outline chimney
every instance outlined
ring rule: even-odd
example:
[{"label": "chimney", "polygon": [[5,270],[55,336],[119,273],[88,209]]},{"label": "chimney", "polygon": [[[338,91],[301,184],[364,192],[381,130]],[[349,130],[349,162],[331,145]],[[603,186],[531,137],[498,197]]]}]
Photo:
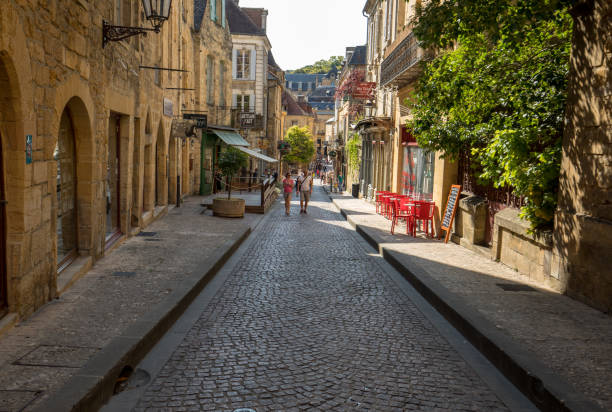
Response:
[{"label": "chimney", "polygon": [[[264,9],[262,10],[261,19],[261,27],[265,34],[267,31],[267,22],[268,10]],[[235,0],[237,1],[239,0]]]}]

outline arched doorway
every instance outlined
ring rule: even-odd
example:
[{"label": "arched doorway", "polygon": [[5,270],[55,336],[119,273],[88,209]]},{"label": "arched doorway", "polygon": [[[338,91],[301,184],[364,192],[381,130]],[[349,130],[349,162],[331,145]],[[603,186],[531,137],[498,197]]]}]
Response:
[{"label": "arched doorway", "polygon": [[168,178],[168,204],[176,202],[177,196],[177,177],[179,176],[177,164],[178,160],[177,144],[176,139],[171,137],[169,141],[169,164],[167,176]]},{"label": "arched doorway", "polygon": [[167,183],[167,163],[165,149],[165,142],[162,124],[160,123],[156,140],[155,155],[156,162],[155,169],[155,206],[161,206],[167,204],[167,196],[165,188],[165,184]]},{"label": "arched doorway", "polygon": [[145,126],[144,151],[143,184],[142,214],[145,214],[153,209],[155,201],[155,172],[156,162],[154,157],[153,140],[152,130],[150,117],[148,114]]},{"label": "arched doorway", "polygon": [[106,206],[106,245],[112,244],[121,234],[121,230],[120,191],[120,157],[121,153],[120,149],[121,131],[121,115],[112,112],[109,121],[109,131],[107,151],[106,180],[105,184]]},{"label": "arched doorway", "polygon": [[5,208],[6,202],[5,198],[4,181],[3,153],[2,148],[2,136],[0,133],[0,317],[3,316],[7,308],[7,289],[6,266],[6,234],[5,225],[6,215]]},{"label": "arched doorway", "polygon": [[57,247],[57,262],[58,272],[62,270],[74,260],[77,255],[78,241],[77,199],[76,194],[77,189],[76,166],[75,135],[73,121],[66,107],[61,117],[58,138],[54,152],[54,159],[57,163],[56,195],[57,199],[57,218],[56,225]]}]

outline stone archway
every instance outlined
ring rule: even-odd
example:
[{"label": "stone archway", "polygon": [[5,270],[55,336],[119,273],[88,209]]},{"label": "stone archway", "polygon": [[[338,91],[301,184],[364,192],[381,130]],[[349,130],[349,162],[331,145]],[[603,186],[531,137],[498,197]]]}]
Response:
[{"label": "stone archway", "polygon": [[0,133],[0,317],[3,316],[7,307],[7,288],[6,265],[6,220],[5,207],[6,203],[4,185],[4,168],[3,161],[2,138],[1,131]]},{"label": "stone archway", "polygon": [[19,192],[23,192],[24,188],[19,183],[18,177],[23,177],[25,160],[25,151],[20,151],[26,147],[18,144],[17,136],[19,108],[18,90],[15,86],[14,80],[16,76],[15,70],[6,54],[3,51],[0,55],[0,317],[7,313],[11,305],[9,275],[10,269],[7,259],[7,250],[11,246],[9,240],[11,234],[22,234],[25,229],[23,225],[23,204],[19,202]]},{"label": "stone archway", "polygon": [[68,265],[76,258],[78,249],[78,233],[76,187],[76,163],[75,136],[72,118],[69,110],[65,109],[61,116],[58,137],[54,152],[54,159],[57,163],[56,196],[57,203],[56,214],[56,232],[57,246],[56,261],[59,272]]},{"label": "stone archway", "polygon": [[168,181],[167,174],[167,158],[165,140],[163,126],[163,124],[160,120],[155,147],[155,157],[156,161],[155,168],[155,206],[162,206],[168,203],[166,186]]},{"label": "stone archway", "polygon": [[178,156],[179,156],[177,148],[177,139],[171,137],[168,144],[169,150],[169,169],[167,174],[168,178],[168,203],[176,203],[177,195],[181,196],[177,193],[177,180],[180,179],[180,175],[178,166],[179,162]]},{"label": "stone archway", "polygon": [[145,125],[144,148],[143,186],[142,215],[152,210],[155,204],[155,169],[156,163],[154,154],[152,129],[150,116],[148,113]]},{"label": "stone archway", "polygon": [[94,187],[93,172],[95,161],[91,155],[93,145],[92,140],[91,121],[88,110],[84,102],[78,97],[72,97],[68,101],[61,113],[54,153],[54,159],[57,163],[56,195],[55,200],[55,220],[58,272],[64,269],[78,256],[83,254],[89,255],[92,248],[92,227],[89,218],[94,209],[93,194]]}]

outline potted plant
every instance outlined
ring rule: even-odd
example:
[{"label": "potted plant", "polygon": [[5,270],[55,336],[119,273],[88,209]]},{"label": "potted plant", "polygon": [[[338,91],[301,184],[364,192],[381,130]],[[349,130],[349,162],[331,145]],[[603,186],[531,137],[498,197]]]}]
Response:
[{"label": "potted plant", "polygon": [[245,200],[239,198],[231,199],[231,184],[233,176],[237,174],[239,170],[247,165],[247,155],[243,152],[233,147],[229,146],[219,157],[218,166],[221,171],[226,178],[226,185],[228,189],[228,194],[227,199],[223,198],[217,198],[213,199],[213,213],[215,216],[228,217],[243,217],[245,210]]}]

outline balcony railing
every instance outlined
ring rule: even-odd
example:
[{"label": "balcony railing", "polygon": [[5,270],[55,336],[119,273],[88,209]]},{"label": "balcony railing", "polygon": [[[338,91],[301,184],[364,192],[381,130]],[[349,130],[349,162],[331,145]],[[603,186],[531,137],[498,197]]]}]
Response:
[{"label": "balcony railing", "polygon": [[410,33],[392,52],[382,63],[381,68],[381,85],[387,85],[393,82],[400,87],[412,81],[418,75],[419,69],[418,63],[426,56],[418,45],[417,40],[413,33]]}]

